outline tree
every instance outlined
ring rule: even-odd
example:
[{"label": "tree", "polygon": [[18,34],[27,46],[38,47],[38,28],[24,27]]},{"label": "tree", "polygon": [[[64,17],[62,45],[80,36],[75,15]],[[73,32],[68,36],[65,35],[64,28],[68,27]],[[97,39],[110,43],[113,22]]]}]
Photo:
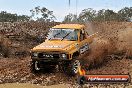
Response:
[{"label": "tree", "polygon": [[96,11],[91,8],[86,9],[82,10],[82,11],[79,15],[79,20],[83,22],[92,21],[93,21],[96,15]]},{"label": "tree", "polygon": [[103,10],[99,10],[96,15],[95,20],[98,21],[104,21],[105,20],[105,16],[104,15],[105,9],[101,9]]},{"label": "tree", "polygon": [[83,11],[79,14],[78,18],[77,16],[73,14],[70,14],[66,16],[65,15],[64,22],[76,22],[76,21],[80,23],[90,22],[88,21],[92,22],[90,21],[132,21],[132,7],[129,8],[127,7],[124,8],[118,11],[118,13],[117,13],[112,10],[106,9],[108,10],[103,9],[98,11],[94,10],[91,8],[86,9],[82,10]]},{"label": "tree", "polygon": [[69,15],[65,16],[64,21],[63,22],[65,23],[70,22],[70,23],[74,22],[72,23],[78,22],[78,20],[77,15],[70,13]]},{"label": "tree", "polygon": [[40,8],[40,6],[36,7],[33,9],[29,11],[33,14],[30,16],[32,19],[36,19],[38,21],[46,21],[44,22],[54,21],[56,19],[54,15],[53,16],[53,11],[51,11],[44,7]]},{"label": "tree", "polygon": [[17,21],[29,21],[30,17],[26,15],[21,15],[17,16]]},{"label": "tree", "polygon": [[127,7],[124,8],[118,11],[118,15],[119,15],[121,21],[127,21],[131,20],[132,16],[132,7],[129,8]]},{"label": "tree", "polygon": [[29,21],[29,16],[24,15],[20,15],[8,13],[5,11],[1,11],[0,14],[0,22],[11,22],[24,21]]}]

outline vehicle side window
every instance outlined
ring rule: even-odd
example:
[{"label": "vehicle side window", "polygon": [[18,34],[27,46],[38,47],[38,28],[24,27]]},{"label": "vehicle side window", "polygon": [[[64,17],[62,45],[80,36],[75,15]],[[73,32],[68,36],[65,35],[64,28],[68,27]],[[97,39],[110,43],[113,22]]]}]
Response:
[{"label": "vehicle side window", "polygon": [[85,38],[85,34],[83,29],[83,32],[81,29],[80,34],[80,39],[82,42]]}]

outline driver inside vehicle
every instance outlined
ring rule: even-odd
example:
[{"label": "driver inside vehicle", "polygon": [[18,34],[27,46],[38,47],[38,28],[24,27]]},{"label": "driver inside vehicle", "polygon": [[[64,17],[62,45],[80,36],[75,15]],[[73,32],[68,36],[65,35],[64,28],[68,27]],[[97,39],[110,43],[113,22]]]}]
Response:
[{"label": "driver inside vehicle", "polygon": [[60,41],[65,40],[69,40],[74,41],[78,40],[78,30],[76,29],[50,29],[48,36],[48,39],[51,40],[62,40]]}]

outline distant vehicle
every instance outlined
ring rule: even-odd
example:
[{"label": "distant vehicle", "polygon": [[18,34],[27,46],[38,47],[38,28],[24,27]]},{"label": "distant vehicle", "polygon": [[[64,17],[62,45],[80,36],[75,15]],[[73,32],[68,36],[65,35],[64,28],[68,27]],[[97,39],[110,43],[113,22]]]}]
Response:
[{"label": "distant vehicle", "polygon": [[89,48],[90,43],[92,43],[93,39],[95,36],[95,34],[89,36],[86,30],[84,25],[78,24],[60,24],[55,26],[50,29],[46,41],[41,44],[35,47],[31,50],[31,57],[32,59],[31,68],[34,73],[38,72],[42,69],[49,68],[49,67],[54,68],[57,66],[58,66],[63,69],[63,71],[71,75],[76,75],[78,72],[81,65],[80,61],[82,60],[77,58],[77,57],[82,54],[89,50],[90,46]]}]

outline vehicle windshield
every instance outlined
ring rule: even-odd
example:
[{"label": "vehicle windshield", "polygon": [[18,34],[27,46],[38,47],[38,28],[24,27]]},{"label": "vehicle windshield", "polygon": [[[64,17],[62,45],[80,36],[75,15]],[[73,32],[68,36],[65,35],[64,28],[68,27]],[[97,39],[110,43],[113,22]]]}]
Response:
[{"label": "vehicle windshield", "polygon": [[48,35],[47,39],[50,40],[57,40],[55,39],[60,40],[69,40],[74,41],[78,40],[77,29],[50,29]]}]

